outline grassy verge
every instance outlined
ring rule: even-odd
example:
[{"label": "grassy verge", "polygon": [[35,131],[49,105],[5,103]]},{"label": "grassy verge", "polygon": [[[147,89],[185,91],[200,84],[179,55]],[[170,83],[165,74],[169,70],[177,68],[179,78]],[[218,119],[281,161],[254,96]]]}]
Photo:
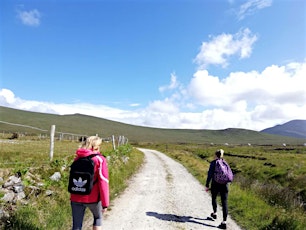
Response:
[{"label": "grassy verge", "polygon": [[306,158],[305,147],[298,147],[285,150],[283,148],[269,147],[232,147],[201,145],[151,145],[145,144],[141,147],[145,147],[159,150],[165,153],[182,164],[204,185],[210,161],[213,159],[214,151],[219,148],[225,148],[225,153],[229,153],[225,157],[232,167],[235,174],[234,183],[231,184],[228,204],[230,214],[242,228],[250,230],[262,230],[269,229],[300,230],[305,229],[306,223],[305,211],[302,207],[303,201],[300,200],[306,187],[304,180],[306,167],[304,167]]},{"label": "grassy verge", "polygon": [[[229,213],[244,229],[252,230],[277,229],[302,230],[306,224],[305,210],[302,206],[306,199],[306,147],[291,147],[287,148],[268,146],[239,146],[235,147],[225,146],[193,145],[159,145],[137,144],[143,147],[160,150],[180,162],[204,185],[209,164],[213,157],[214,151],[219,148],[224,148],[226,154],[225,158],[230,164],[235,174],[235,179],[230,188],[229,203]],[[9,141],[0,142],[0,177],[7,178],[17,172],[21,172],[27,198],[25,202],[20,202],[13,206],[0,202],[1,210],[11,210],[11,217],[7,219],[0,225],[0,229],[25,229],[29,230],[52,229],[69,229],[71,225],[71,215],[67,183],[69,168],[79,143],[72,141],[57,141],[55,145],[53,162],[49,161],[49,142],[40,140]],[[111,199],[117,196],[127,185],[127,179],[142,165],[143,154],[135,149],[128,145],[113,152],[111,144],[103,143],[102,151],[108,158],[110,179]],[[61,172],[62,177],[59,182],[51,181],[49,177],[55,172]],[[45,194],[48,190],[52,191],[52,195]],[[38,189],[34,191],[29,186],[34,186]],[[0,198],[4,195],[0,193]]]},{"label": "grassy verge", "polygon": [[[48,159],[49,141],[16,141],[12,142],[1,142],[0,159],[0,176],[5,179],[17,172],[21,173],[23,183],[25,186],[26,199],[14,205],[4,203],[0,201],[1,209],[11,214],[9,218],[2,217],[1,229],[19,229],[36,230],[49,229],[54,230],[71,228],[71,214],[69,196],[67,189],[67,185],[69,173],[69,166],[73,160],[75,151],[79,144],[72,141],[59,141],[55,143],[54,158],[52,162]],[[127,185],[127,181],[134,172],[138,170],[143,160],[143,154],[129,145],[122,146],[115,151],[112,150],[112,146],[107,143],[103,143],[101,152],[107,155],[110,179],[110,195],[112,199],[121,192],[122,192]],[[55,172],[61,172],[61,181],[52,181],[48,178]],[[47,195],[47,191],[52,191],[52,194]],[[35,190],[30,186],[35,186]]]}]

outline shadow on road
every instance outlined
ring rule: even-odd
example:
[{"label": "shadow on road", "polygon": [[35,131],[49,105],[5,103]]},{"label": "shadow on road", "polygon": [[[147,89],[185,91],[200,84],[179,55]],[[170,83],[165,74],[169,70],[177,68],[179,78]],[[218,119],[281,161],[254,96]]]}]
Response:
[{"label": "shadow on road", "polygon": [[180,216],[173,214],[164,214],[153,212],[146,212],[147,217],[148,216],[152,216],[158,219],[166,221],[172,221],[184,223],[187,222],[198,224],[211,227],[216,227],[216,226],[204,223],[197,221],[198,220],[206,220],[213,221],[212,219],[208,217],[204,219],[200,218],[196,218],[191,216]]}]

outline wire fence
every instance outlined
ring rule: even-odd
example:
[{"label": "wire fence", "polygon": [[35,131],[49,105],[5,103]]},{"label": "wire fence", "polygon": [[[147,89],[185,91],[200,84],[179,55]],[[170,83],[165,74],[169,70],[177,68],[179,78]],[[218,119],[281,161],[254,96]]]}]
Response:
[{"label": "wire fence", "polygon": [[[39,139],[50,139],[50,158],[52,161],[53,155],[54,141],[57,140],[67,140],[74,141],[72,140],[79,141],[85,141],[88,135],[84,134],[79,134],[67,132],[57,132],[56,130],[56,126],[52,125],[49,130],[44,129],[37,127],[27,125],[8,122],[4,121],[0,121],[0,123],[11,126],[14,126],[24,128],[24,131],[10,132],[6,131],[2,131],[2,138],[11,140],[18,139],[26,139],[28,135],[31,138],[33,138],[33,133],[30,133],[25,130],[30,130],[40,131],[38,134],[36,131],[36,138]],[[112,142],[113,147],[114,151],[118,146],[124,145],[128,143],[128,139],[124,136],[120,135],[116,137],[113,135],[109,137],[101,137],[103,142]],[[14,130],[13,128],[10,130]],[[98,136],[98,134],[95,135]]]},{"label": "wire fence", "polygon": [[[42,131],[36,135],[39,138],[49,138],[50,136],[49,137],[50,130],[48,130],[32,126],[21,124],[13,123],[4,121],[0,121],[0,123],[1,123],[12,126],[20,127],[26,129],[24,130],[29,130]],[[81,137],[85,137],[88,135],[84,134],[78,134],[67,132],[59,132],[55,131],[56,134],[58,134],[57,138],[61,140],[64,139],[73,140],[77,140]],[[13,139],[17,139],[18,137],[33,136],[33,133],[29,133],[28,131],[24,131],[8,132],[2,131],[2,136],[6,135],[5,134],[9,135],[13,135],[10,137]]]}]

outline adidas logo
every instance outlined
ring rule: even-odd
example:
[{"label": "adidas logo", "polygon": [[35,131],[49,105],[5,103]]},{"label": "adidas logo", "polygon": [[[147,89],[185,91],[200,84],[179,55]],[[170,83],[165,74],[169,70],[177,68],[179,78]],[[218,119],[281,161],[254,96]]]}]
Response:
[{"label": "adidas logo", "polygon": [[82,187],[87,183],[87,180],[84,180],[84,182],[80,176],[78,180],[74,179],[73,180],[74,185],[81,188]]}]

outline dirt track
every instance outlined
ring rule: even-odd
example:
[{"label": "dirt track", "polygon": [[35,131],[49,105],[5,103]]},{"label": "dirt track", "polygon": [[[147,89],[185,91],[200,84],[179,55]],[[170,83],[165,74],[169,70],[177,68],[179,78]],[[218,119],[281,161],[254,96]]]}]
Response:
[{"label": "dirt track", "polygon": [[[221,206],[218,210],[218,220],[214,221],[208,218],[212,210],[211,205],[211,199],[209,194],[205,192],[204,187],[180,164],[158,151],[145,149],[139,149],[145,153],[145,163],[139,172],[132,179],[129,186],[124,193],[112,202],[111,210],[104,215],[103,226],[103,230],[162,230],[181,229],[191,230],[204,229],[218,229],[217,226],[221,223],[222,211]],[[235,230],[242,229],[229,217],[227,223],[228,229]],[[91,220],[87,220],[85,224],[86,229],[90,229]]]}]

